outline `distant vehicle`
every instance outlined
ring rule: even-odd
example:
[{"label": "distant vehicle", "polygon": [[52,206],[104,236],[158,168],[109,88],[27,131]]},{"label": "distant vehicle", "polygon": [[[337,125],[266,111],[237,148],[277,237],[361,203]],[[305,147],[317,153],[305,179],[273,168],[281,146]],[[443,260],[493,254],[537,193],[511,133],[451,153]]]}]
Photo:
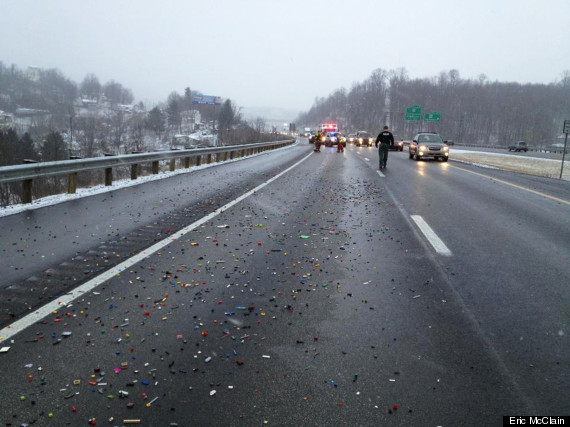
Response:
[{"label": "distant vehicle", "polygon": [[393,135],[394,139],[394,145],[390,147],[391,150],[398,151],[403,151],[404,145],[404,140],[398,136],[397,135]]},{"label": "distant vehicle", "polygon": [[311,144],[313,144],[315,143],[316,135],[314,132],[309,132],[308,138],[308,142]]},{"label": "distant vehicle", "polygon": [[370,146],[374,145],[375,138],[372,137],[368,132],[364,131],[360,131],[356,133],[356,137],[355,144],[358,146]]},{"label": "distant vehicle", "polygon": [[521,151],[527,152],[528,151],[528,147],[526,143],[527,142],[521,141],[516,142],[516,143],[509,145],[508,150],[509,152],[512,151],[518,152]]},{"label": "distant vehicle", "polygon": [[346,137],[348,138],[346,138],[349,143],[356,143],[356,135],[355,133],[351,133]]},{"label": "distant vehicle", "polygon": [[426,157],[432,157],[437,160],[448,161],[449,153],[449,148],[443,141],[443,140],[439,134],[431,132],[423,132],[414,136],[413,140],[410,144],[409,149],[409,158],[417,161]]}]

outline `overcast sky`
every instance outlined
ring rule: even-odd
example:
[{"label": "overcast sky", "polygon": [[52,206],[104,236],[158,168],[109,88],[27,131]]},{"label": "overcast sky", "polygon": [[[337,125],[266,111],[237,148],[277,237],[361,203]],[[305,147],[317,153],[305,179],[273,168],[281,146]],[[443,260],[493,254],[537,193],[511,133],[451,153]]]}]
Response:
[{"label": "overcast sky", "polygon": [[570,0],[389,0],[324,0],[104,0],[90,1],[66,0],[0,0],[0,60],[6,65],[14,64],[24,69],[28,66],[59,69],[66,76],[80,83],[87,73],[94,73],[102,83],[114,79],[133,91],[137,101],[153,102],[164,101],[171,91],[182,93],[188,86],[205,94],[229,98],[245,111],[259,107],[275,107],[298,111],[308,111],[316,97],[325,97],[339,87],[350,88],[353,83],[364,80],[377,68],[389,69],[406,68],[410,77],[430,77],[455,68],[463,78],[475,78],[484,72],[490,80],[547,83],[560,78],[562,71],[570,68]]}]

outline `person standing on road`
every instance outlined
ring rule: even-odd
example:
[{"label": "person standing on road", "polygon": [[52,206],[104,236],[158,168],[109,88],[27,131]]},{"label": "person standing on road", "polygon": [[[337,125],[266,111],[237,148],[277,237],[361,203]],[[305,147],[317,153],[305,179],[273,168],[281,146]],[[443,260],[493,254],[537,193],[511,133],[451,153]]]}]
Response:
[{"label": "person standing on road", "polygon": [[394,146],[394,138],[387,125],[385,125],[382,131],[378,135],[375,142],[375,146],[379,149],[379,169],[387,168],[386,167],[388,156],[389,149]]},{"label": "person standing on road", "polygon": [[340,152],[344,153],[344,146],[342,142],[341,134],[339,133],[338,132],[336,136],[337,138],[337,152],[341,153]]},{"label": "person standing on road", "polygon": [[315,150],[313,151],[320,152],[321,140],[322,134],[320,130],[318,130],[315,136]]}]

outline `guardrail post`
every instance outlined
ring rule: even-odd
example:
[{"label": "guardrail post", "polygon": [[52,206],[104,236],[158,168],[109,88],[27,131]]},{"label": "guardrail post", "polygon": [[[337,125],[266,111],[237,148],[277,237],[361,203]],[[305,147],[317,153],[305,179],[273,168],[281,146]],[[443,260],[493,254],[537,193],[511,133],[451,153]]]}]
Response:
[{"label": "guardrail post", "polygon": [[184,168],[189,168],[190,166],[190,157],[185,157],[184,160]]},{"label": "guardrail post", "polygon": [[230,151],[230,160],[234,159],[234,151]]},{"label": "guardrail post", "polygon": [[105,186],[111,186],[112,184],[113,179],[112,168],[105,168]]},{"label": "guardrail post", "polygon": [[171,159],[170,162],[169,170],[172,172],[173,171],[175,171],[176,166],[175,161],[176,163],[176,159]]},{"label": "guardrail post", "polygon": [[200,155],[198,156],[196,156],[196,166],[200,166],[201,164],[202,156]]},{"label": "guardrail post", "polygon": [[68,174],[68,194],[72,194],[76,193],[77,185],[77,172]]},{"label": "guardrail post", "polygon": [[153,161],[152,164],[152,174],[156,175],[157,174],[159,173],[159,162],[157,161]]},{"label": "guardrail post", "polygon": [[[105,168],[105,186],[111,186],[113,181],[112,168]],[[105,158],[106,157],[110,157],[115,155],[112,153],[104,153]]]},{"label": "guardrail post", "polygon": [[223,161],[227,161],[228,156],[228,152],[226,152],[228,151],[224,152]]},{"label": "guardrail post", "polygon": [[[22,202],[26,204],[31,203],[32,201],[32,179],[27,179],[22,181]],[[38,161],[31,159],[24,159],[23,162],[25,164],[38,163]]]},{"label": "guardrail post", "polygon": [[212,153],[211,153],[207,155],[207,164],[211,164],[212,162]]},{"label": "guardrail post", "polygon": [[[135,180],[137,179],[140,172],[140,169],[139,164],[133,164],[131,167],[131,180]],[[131,151],[131,154],[138,154],[142,153],[142,151]]]},{"label": "guardrail post", "polygon": [[[68,174],[68,194],[72,194],[76,193],[77,185],[77,172],[73,173]],[[69,156],[70,161],[71,160],[77,160],[82,158],[83,157],[77,156]]]},{"label": "guardrail post", "polygon": [[23,192],[22,195],[22,202],[26,204],[28,204],[32,202],[32,184],[33,180],[31,179],[30,179],[23,180],[22,185]]}]

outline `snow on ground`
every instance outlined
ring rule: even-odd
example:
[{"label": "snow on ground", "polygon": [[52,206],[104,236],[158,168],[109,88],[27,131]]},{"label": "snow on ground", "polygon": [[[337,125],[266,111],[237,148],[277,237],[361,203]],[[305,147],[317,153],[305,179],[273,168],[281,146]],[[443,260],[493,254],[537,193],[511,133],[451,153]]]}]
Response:
[{"label": "snow on ground", "polygon": [[[450,160],[471,164],[482,167],[508,170],[540,176],[555,178],[559,178],[561,161],[557,160],[517,156],[518,155],[451,149]],[[35,200],[30,204],[18,204],[0,208],[0,217],[11,215],[27,210],[36,209],[75,199],[86,197],[140,184],[181,174],[190,173],[199,170],[220,165],[220,164],[238,161],[244,158],[240,158],[227,161],[191,167],[187,169],[181,169],[171,172],[164,172],[157,175],[142,176],[135,180],[126,179],[114,181],[112,186],[99,185],[87,188],[79,188],[75,194],[62,194],[50,196]],[[563,179],[570,181],[570,162],[565,161]],[[262,155],[267,153],[258,153],[248,157]],[[289,147],[284,147],[277,150],[284,150]]]},{"label": "snow on ground", "polygon": [[[561,165],[561,160],[537,158],[536,157],[518,156],[516,154],[496,153],[464,150],[452,149],[450,152],[450,159],[456,161],[472,164],[477,166],[507,170],[533,175],[551,178],[559,178]],[[568,161],[564,162],[563,180],[570,180],[570,165]]]},{"label": "snow on ground", "polygon": [[[28,210],[36,209],[72,200],[117,190],[117,189],[129,187],[182,174],[191,173],[203,169],[242,160],[242,159],[266,154],[265,152],[226,161],[190,167],[173,171],[162,172],[156,175],[139,176],[136,180],[126,179],[113,181],[112,186],[99,185],[87,188],[78,188],[75,194],[60,194],[49,196],[34,200],[29,204],[16,204],[4,207],[0,207],[0,217],[16,214]],[[291,146],[287,146],[271,151],[285,150]],[[298,141],[292,145],[298,145]]]}]

